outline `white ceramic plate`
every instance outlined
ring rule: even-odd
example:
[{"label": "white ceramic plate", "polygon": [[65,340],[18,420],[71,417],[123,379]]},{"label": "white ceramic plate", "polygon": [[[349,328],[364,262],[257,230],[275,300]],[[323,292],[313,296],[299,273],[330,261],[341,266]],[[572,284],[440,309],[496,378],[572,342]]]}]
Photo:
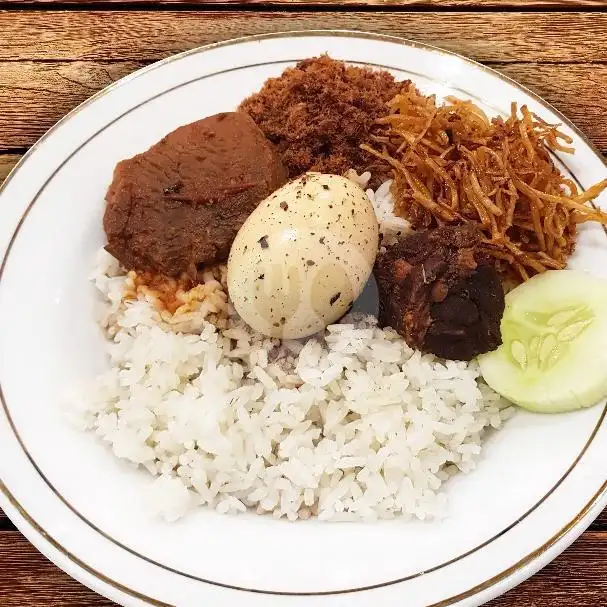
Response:
[{"label": "white ceramic plate", "polygon": [[[87,281],[97,249],[103,244],[101,221],[104,195],[116,161],[142,151],[178,126],[232,107],[294,61],[328,52],[332,57],[391,70],[401,78],[409,77],[426,92],[470,97],[493,113],[508,111],[511,100],[526,104],[549,122],[565,122],[564,131],[573,137],[577,154],[560,160],[584,187],[607,176],[605,164],[580,132],[535,95],[494,72],[458,56],[402,40],[352,32],[309,32],[261,36],[197,49],[155,64],[109,87],[69,115],[46,135],[7,180],[0,193],[0,336],[0,374],[2,405],[0,412],[0,504],[29,540],[66,572],[98,592],[125,606],[325,607],[478,605],[514,586],[546,564],[575,539],[607,503],[607,425],[604,405],[570,415],[542,416],[521,412],[489,441],[479,469],[448,484],[449,517],[442,523],[335,524],[312,522],[294,524],[254,516],[228,517],[203,510],[172,526],[149,517],[138,495],[150,478],[120,463],[90,436],[75,433],[58,413],[57,404],[68,387],[104,368],[102,340],[92,317],[93,292]],[[599,226],[585,227],[573,265],[607,276],[607,236]]]}]

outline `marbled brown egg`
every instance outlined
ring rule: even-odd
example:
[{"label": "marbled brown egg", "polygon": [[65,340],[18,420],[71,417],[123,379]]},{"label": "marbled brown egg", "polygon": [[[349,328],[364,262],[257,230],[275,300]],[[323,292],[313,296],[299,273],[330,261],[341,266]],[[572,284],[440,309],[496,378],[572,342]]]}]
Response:
[{"label": "marbled brown egg", "polygon": [[285,338],[300,338],[316,333],[345,314],[362,290],[371,273],[378,248],[378,225],[371,201],[359,186],[342,176],[309,173],[280,188],[260,204],[243,225],[232,245],[228,263],[228,291],[235,309],[252,328],[269,336]]}]

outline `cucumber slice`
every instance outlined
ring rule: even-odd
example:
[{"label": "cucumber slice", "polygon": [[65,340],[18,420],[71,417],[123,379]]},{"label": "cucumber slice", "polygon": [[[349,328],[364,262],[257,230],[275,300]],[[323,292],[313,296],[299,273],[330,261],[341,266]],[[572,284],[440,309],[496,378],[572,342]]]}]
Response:
[{"label": "cucumber slice", "polygon": [[554,270],[535,276],[506,295],[506,307],[501,326],[503,344],[495,351],[478,357],[482,375],[487,384],[507,399],[524,408],[538,412],[555,413],[576,410],[594,405],[607,396],[607,283],[587,273],[570,270]]}]

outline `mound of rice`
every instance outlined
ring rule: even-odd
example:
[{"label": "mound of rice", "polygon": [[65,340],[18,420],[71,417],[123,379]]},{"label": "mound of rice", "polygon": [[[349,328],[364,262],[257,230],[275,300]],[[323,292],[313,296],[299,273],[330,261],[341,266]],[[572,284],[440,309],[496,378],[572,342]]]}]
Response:
[{"label": "mound of rice", "polygon": [[[441,360],[411,350],[395,331],[378,328],[374,317],[350,316],[310,340],[281,342],[254,333],[231,312],[219,271],[207,275],[195,295],[181,294],[185,305],[172,315],[160,309],[152,292],[133,290],[133,275],[126,275],[110,255],[101,252],[94,281],[104,299],[100,322],[106,332],[111,368],[75,399],[71,410],[78,422],[110,445],[114,454],[144,468],[156,477],[147,498],[167,521],[177,520],[193,508],[204,504],[226,514],[251,510],[293,520],[316,516],[322,520],[378,520],[398,516],[426,519],[444,516],[446,500],[442,485],[455,473],[474,470],[487,431],[499,428],[513,410],[480,380],[477,364]],[[406,227],[379,208],[389,196],[389,185],[372,194],[384,234],[390,237]]]}]

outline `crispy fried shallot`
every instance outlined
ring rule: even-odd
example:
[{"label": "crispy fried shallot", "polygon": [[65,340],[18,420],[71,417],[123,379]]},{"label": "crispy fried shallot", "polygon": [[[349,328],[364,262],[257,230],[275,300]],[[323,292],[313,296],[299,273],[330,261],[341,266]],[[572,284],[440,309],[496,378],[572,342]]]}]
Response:
[{"label": "crispy fried shallot", "polygon": [[519,110],[514,102],[509,117],[489,119],[480,108],[470,101],[448,98],[444,105],[437,105],[435,97],[422,95],[412,83],[406,83],[400,93],[389,102],[387,115],[378,119],[370,141],[361,148],[391,165],[394,175],[393,190],[396,214],[409,220],[415,228],[428,228],[448,224],[476,223],[483,231],[482,250],[493,259],[498,271],[519,281],[550,268],[563,269],[575,246],[578,223],[595,221],[607,226],[607,214],[591,205],[591,201],[607,188],[607,179],[581,192],[577,184],[563,175],[554,163],[551,152],[573,153],[572,138],[559,130],[559,125],[548,124],[523,105]]}]

